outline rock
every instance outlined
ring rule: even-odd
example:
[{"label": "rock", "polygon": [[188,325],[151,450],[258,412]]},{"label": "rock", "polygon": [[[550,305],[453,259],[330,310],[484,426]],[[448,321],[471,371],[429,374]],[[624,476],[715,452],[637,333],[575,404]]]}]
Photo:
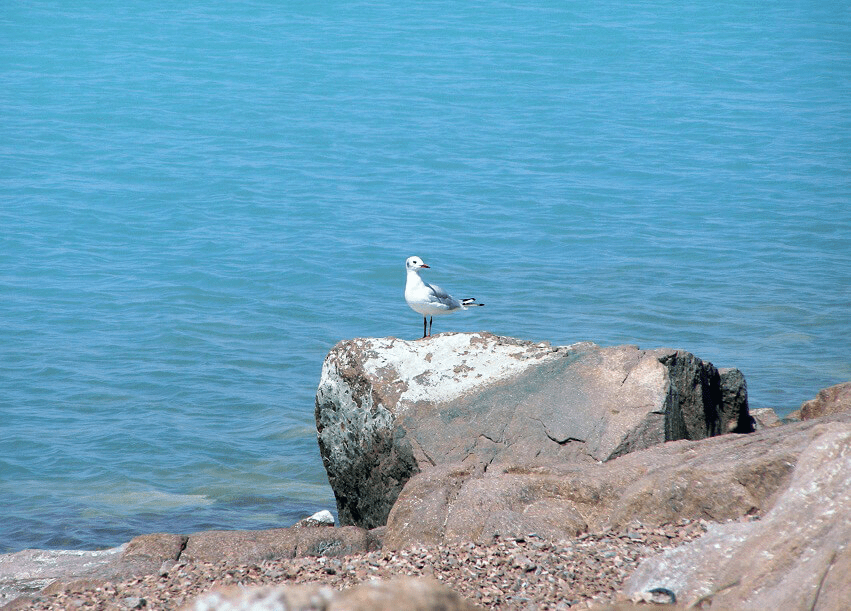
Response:
[{"label": "rock", "polygon": [[851,598],[851,492],[851,418],[846,414],[841,419],[820,422],[803,430],[800,425],[789,425],[780,429],[805,431],[807,443],[800,453],[788,485],[760,520],[713,525],[703,538],[645,561],[626,584],[626,594],[645,591],[649,586],[670,588],[689,607],[711,604],[712,608],[729,609],[843,610]]},{"label": "rock", "polygon": [[718,368],[722,395],[721,404],[721,420],[724,424],[726,433],[749,433],[755,431],[748,405],[747,385],[743,374],[740,370],[733,368]]},{"label": "rock", "polygon": [[339,556],[372,550],[379,547],[379,543],[369,532],[357,527],[330,528],[326,527],[307,527],[298,529],[292,528],[275,529],[259,531],[205,531],[191,535],[181,556],[181,560],[201,562],[218,562],[225,561],[237,564],[259,563],[269,558],[291,558],[299,556]]},{"label": "rock", "polygon": [[22,596],[34,594],[61,578],[69,580],[74,580],[95,575],[106,570],[119,560],[127,545],[99,551],[57,550],[24,550],[16,553],[0,555],[0,606]]},{"label": "rock", "polygon": [[140,536],[121,546],[103,551],[57,551],[29,550],[0,556],[0,607],[17,599],[23,604],[26,598],[37,593],[78,592],[111,582],[152,574],[167,574],[178,561],[258,563],[271,558],[305,556],[336,556],[374,550],[381,546],[375,534],[356,527],[335,528],[306,526],[302,528],[289,528],[258,531],[205,531],[187,536],[161,533]]},{"label": "rock", "polygon": [[317,512],[310,516],[299,521],[291,527],[294,528],[298,528],[324,526],[332,527],[336,524],[334,518],[330,511],[326,510]]},{"label": "rock", "polygon": [[473,604],[435,580],[419,578],[400,578],[387,581],[368,581],[340,592],[317,584],[309,585],[243,588],[230,588],[211,592],[202,596],[183,608],[183,611],[263,611],[274,609],[284,609],[291,611],[473,611],[481,608]]},{"label": "rock", "polygon": [[341,593],[328,607],[328,611],[341,611],[345,610],[362,611],[473,611],[481,608],[466,600],[456,593],[433,579],[423,578],[401,578],[388,581],[369,581]]},{"label": "rock", "polygon": [[450,544],[468,541],[491,543],[497,535],[502,538],[520,537],[532,532],[551,540],[569,539],[589,529],[579,505],[586,498],[594,505],[602,491],[593,478],[569,478],[579,473],[566,468],[556,469],[539,468],[534,470],[490,469],[486,472],[469,465],[440,465],[426,470],[411,479],[390,514],[384,540],[385,548],[400,549],[419,544]]},{"label": "rock", "polygon": [[804,420],[822,417],[822,416],[851,411],[851,382],[845,382],[820,390],[815,398],[803,403],[799,409],[789,415],[790,418]]},{"label": "rock", "polygon": [[[611,604],[599,605],[595,605],[588,607],[589,611],[674,611],[683,608],[669,605],[662,607],[656,606],[660,603],[655,603],[656,597],[652,596],[642,597],[640,602],[625,601]],[[648,603],[652,604],[654,606],[648,606]],[[644,598],[648,599],[645,602]]]},{"label": "rock", "polygon": [[647,591],[633,594],[630,598],[630,602],[637,604],[646,603],[657,605],[659,604],[674,605],[677,601],[675,593],[666,588],[660,587],[655,587]]},{"label": "rock", "polygon": [[144,535],[136,537],[129,542],[123,552],[116,568],[116,573],[120,573],[122,577],[126,575],[143,575],[158,572],[165,562],[175,562],[181,555],[189,538],[185,535],[158,533],[156,534]]},{"label": "rock", "polygon": [[397,419],[406,411],[417,411],[437,403],[448,403],[525,371],[536,363],[553,361],[558,353],[548,345],[514,340],[501,341],[491,335],[471,334],[440,334],[420,343],[393,339],[355,339],[337,344],[325,359],[316,398],[316,421],[321,456],[336,496],[339,522],[371,528],[382,526],[395,499],[410,476],[420,470],[420,464],[431,462],[415,438],[407,436],[405,428],[398,426]]},{"label": "rock", "polygon": [[383,525],[404,484],[416,473],[438,464],[531,465],[604,461],[669,440],[703,438],[734,430],[749,429],[745,380],[737,370],[726,370],[723,375],[713,366],[686,352],[670,350],[643,351],[633,346],[602,348],[588,342],[562,348],[484,333],[447,333],[412,342],[392,338],[347,340],[336,345],[326,357],[316,397],[316,419],[320,452],[336,497],[339,521],[370,528]]},{"label": "rock", "polygon": [[783,425],[783,421],[779,418],[774,410],[770,408],[759,408],[755,409],[751,409],[750,414],[754,421],[754,426],[755,430],[761,430],[765,428],[771,428]]},{"label": "rock", "polygon": [[[435,466],[415,476],[407,484],[389,516],[383,544],[389,549],[399,549],[418,544],[450,544],[462,541],[491,542],[496,537],[517,536],[531,531],[554,542],[587,531],[626,530],[634,520],[647,525],[661,525],[687,519],[719,522],[763,514],[785,495],[800,456],[820,433],[821,421],[808,421],[764,430],[748,435],[728,435],[697,441],[678,441],[635,452],[604,463],[568,463],[539,466],[490,466],[487,470],[464,464]],[[835,426],[851,431],[851,413],[833,417]]]},{"label": "rock", "polygon": [[187,540],[185,535],[153,534],[137,537],[122,546],[100,551],[62,550],[29,550],[0,556],[0,605],[18,598],[40,592],[47,593],[81,591],[107,582],[155,573],[168,560],[177,560]]}]

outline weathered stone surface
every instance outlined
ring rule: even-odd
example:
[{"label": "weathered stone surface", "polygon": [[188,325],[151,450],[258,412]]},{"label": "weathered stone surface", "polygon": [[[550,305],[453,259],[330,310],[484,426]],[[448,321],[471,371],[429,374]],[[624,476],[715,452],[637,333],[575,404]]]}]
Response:
[{"label": "weathered stone surface", "polygon": [[790,418],[805,420],[844,412],[851,411],[851,382],[845,382],[820,390],[815,398],[803,403],[799,409],[789,415]]},{"label": "weathered stone surface", "polygon": [[154,573],[162,566],[164,562],[175,561],[180,557],[188,541],[189,537],[185,535],[162,533],[134,537],[126,546],[116,567],[122,576],[133,574],[139,575]]},{"label": "weathered stone surface", "polygon": [[[481,389],[517,375],[535,364],[553,361],[558,353],[548,345],[514,340],[499,340],[490,335],[468,334],[441,334],[418,343],[394,339],[357,339],[339,343],[325,359],[316,398],[316,418],[320,453],[336,496],[339,522],[373,528],[383,525],[393,502],[409,477],[430,461],[416,438],[408,436],[404,427],[399,427],[396,420],[405,413],[428,409],[436,403],[449,404]],[[476,433],[472,439],[486,439]]]},{"label": "weathered stone surface", "polygon": [[722,395],[720,406],[721,413],[720,417],[724,433],[748,433],[754,430],[753,423],[749,414],[747,386],[744,374],[736,368],[718,368]]},{"label": "weathered stone surface", "polygon": [[[785,494],[801,455],[821,433],[820,421],[807,421],[745,435],[727,435],[699,441],[678,441],[635,452],[604,463],[570,463],[541,466],[491,466],[486,470],[465,464],[435,466],[415,476],[408,483],[389,516],[384,542],[386,548],[398,549],[421,543],[490,542],[495,535],[514,536],[532,531],[552,540],[567,539],[584,530],[623,529],[635,520],[654,526],[686,519],[701,519],[718,522],[763,514]],[[832,420],[835,426],[851,431],[851,414],[841,414]]]},{"label": "weathered stone surface", "polygon": [[721,374],[715,367],[686,352],[670,350],[643,351],[633,346],[601,348],[589,342],[561,348],[483,333],[449,333],[414,342],[392,338],[351,340],[339,343],[326,357],[316,398],[316,419],[320,452],[336,497],[340,522],[371,528],[384,524],[391,507],[410,476],[437,464],[530,465],[603,461],[670,440],[704,438],[733,430],[750,431],[744,377],[734,369]]},{"label": "weathered stone surface", "polygon": [[[660,586],[673,590],[680,601],[693,605],[699,601],[711,608],[753,610],[769,609],[800,610],[844,610],[851,599],[851,443],[851,419],[847,414],[833,421],[827,420],[805,429],[807,444],[800,453],[789,484],[760,520],[713,525],[704,538],[645,561],[626,584],[626,595]],[[790,425],[781,429],[802,429],[800,425]]]},{"label": "weathered stone surface", "polygon": [[771,428],[783,425],[783,421],[778,416],[774,410],[770,408],[756,408],[749,411],[750,414],[753,419],[755,430],[761,430],[765,428]]},{"label": "weathered stone surface", "polygon": [[293,611],[471,611],[482,609],[435,580],[419,578],[399,578],[387,581],[369,581],[343,591],[339,591],[319,585],[310,585],[246,588],[230,588],[211,592],[200,597],[185,607],[183,611],[268,611],[274,609]]},{"label": "weathered stone surface", "polygon": [[304,528],[288,528],[257,531],[205,531],[191,535],[181,556],[185,561],[216,562],[224,561],[241,564],[256,563],[273,558],[291,558],[299,556],[337,556],[367,551],[377,548],[380,544],[368,531],[355,527],[330,528],[326,527],[308,527]]}]

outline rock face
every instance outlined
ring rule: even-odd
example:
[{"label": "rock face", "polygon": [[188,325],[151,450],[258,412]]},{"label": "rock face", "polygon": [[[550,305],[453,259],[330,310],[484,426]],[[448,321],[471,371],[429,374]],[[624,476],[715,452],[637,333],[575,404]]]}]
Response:
[{"label": "rock face", "polygon": [[[390,514],[384,538],[385,547],[398,549],[421,543],[450,543],[469,540],[483,543],[492,541],[495,536],[519,536],[532,531],[551,540],[568,539],[582,532],[626,528],[633,520],[652,526],[688,519],[718,522],[763,514],[786,492],[800,457],[820,433],[819,420],[766,429],[750,435],[731,435],[696,441],[679,441],[624,455],[609,462],[597,464],[566,464],[537,467],[518,465],[483,469],[470,465],[444,465],[431,468],[411,478]],[[851,413],[840,417],[836,425],[851,429]]]},{"label": "rock face", "polygon": [[783,421],[779,418],[774,410],[770,408],[758,408],[750,410],[750,414],[753,419],[755,430],[762,430],[762,429],[775,427],[783,425]]},{"label": "rock face", "polygon": [[665,587],[675,592],[679,601],[696,606],[698,601],[723,609],[837,610],[846,608],[851,598],[851,435],[851,414],[845,413],[832,421],[826,420],[813,426],[787,425],[791,436],[805,432],[806,445],[800,453],[788,485],[770,509],[760,520],[713,525],[707,535],[699,540],[645,561],[626,584],[626,593],[644,592],[655,587]]},{"label": "rock face", "polygon": [[294,611],[474,611],[481,608],[464,599],[459,595],[435,580],[419,578],[398,578],[390,581],[369,581],[342,591],[318,585],[284,586],[251,588],[233,588],[215,591],[200,597],[191,604],[183,608],[183,611],[266,611],[274,609]]},{"label": "rock face", "polygon": [[851,382],[846,382],[820,390],[815,398],[805,402],[801,406],[799,410],[790,414],[790,418],[797,418],[804,420],[845,412],[851,411]]},{"label": "rock face", "polygon": [[742,372],[734,368],[718,368],[722,395],[720,406],[721,411],[720,418],[721,422],[725,428],[721,433],[749,433],[755,429],[754,424],[750,417],[746,381]]},{"label": "rock face", "polygon": [[316,397],[316,419],[320,452],[336,497],[340,522],[370,528],[383,525],[402,488],[413,475],[436,465],[479,465],[481,469],[502,465],[536,466],[604,461],[671,440],[700,439],[728,432],[752,431],[747,409],[747,391],[743,376],[736,370],[720,370],[687,352],[668,350],[643,351],[633,346],[602,348],[588,342],[561,348],[483,333],[448,333],[413,342],[392,338],[347,340],[336,345],[326,357]]},{"label": "rock face", "polygon": [[180,558],[188,561],[213,562],[226,561],[241,564],[258,563],[268,558],[292,558],[298,556],[340,556],[377,548],[380,544],[368,531],[355,527],[332,528],[331,527],[286,528],[257,531],[206,531],[190,536]]}]

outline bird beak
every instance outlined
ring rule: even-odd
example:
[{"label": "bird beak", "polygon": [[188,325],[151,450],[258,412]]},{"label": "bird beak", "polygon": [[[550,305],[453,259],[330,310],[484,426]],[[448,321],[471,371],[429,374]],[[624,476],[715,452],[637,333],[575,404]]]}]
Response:
[{"label": "bird beak", "polygon": [[421,267],[424,268],[429,268],[431,267],[423,263]]}]

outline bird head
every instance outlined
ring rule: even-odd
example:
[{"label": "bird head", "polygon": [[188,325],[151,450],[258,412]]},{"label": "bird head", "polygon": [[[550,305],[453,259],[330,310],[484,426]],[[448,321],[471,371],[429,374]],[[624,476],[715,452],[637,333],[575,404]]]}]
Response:
[{"label": "bird head", "polygon": [[414,256],[410,256],[406,261],[406,269],[409,271],[414,271],[418,270],[422,268],[429,268],[429,266],[424,263],[420,257]]}]

